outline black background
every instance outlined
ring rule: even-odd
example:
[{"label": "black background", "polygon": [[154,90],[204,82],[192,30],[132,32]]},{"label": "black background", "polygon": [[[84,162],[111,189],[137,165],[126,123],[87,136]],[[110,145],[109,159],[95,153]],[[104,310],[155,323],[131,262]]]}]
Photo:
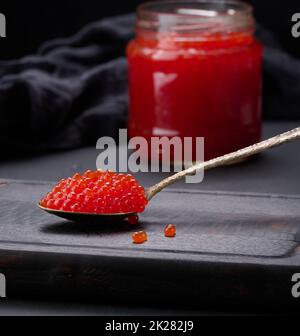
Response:
[{"label": "black background", "polygon": [[[7,0],[1,1],[0,10],[6,17],[7,21],[7,38],[0,39],[0,59],[7,59],[16,58],[29,53],[34,53],[37,47],[44,41],[52,38],[68,36],[74,33],[84,25],[89,22],[97,20],[103,17],[134,11],[137,5],[144,1],[138,0],[70,0],[53,0],[49,1],[31,0],[22,1],[18,0]],[[285,49],[294,55],[300,57],[300,39],[293,38],[291,34],[291,28],[293,24],[291,20],[292,13],[300,12],[300,4],[299,0],[249,0],[254,5],[257,21],[273,32]]]}]

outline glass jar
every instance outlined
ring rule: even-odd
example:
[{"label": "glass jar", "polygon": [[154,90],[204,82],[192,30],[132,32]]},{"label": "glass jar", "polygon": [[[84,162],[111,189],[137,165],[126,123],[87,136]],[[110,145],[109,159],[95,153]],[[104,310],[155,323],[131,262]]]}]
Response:
[{"label": "glass jar", "polygon": [[139,8],[136,29],[136,38],[130,42],[127,51],[129,70],[129,89],[130,99],[129,136],[143,136],[149,141],[154,136],[204,137],[205,145],[205,159],[209,159],[252,144],[260,140],[261,132],[261,78],[262,46],[254,37],[255,23],[250,5],[236,1],[194,1],[159,1],[142,4]]}]

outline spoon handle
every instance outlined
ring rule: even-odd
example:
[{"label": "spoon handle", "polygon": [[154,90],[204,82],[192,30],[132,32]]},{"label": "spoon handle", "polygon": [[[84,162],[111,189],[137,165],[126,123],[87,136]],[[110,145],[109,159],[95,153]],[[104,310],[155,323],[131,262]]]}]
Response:
[{"label": "spoon handle", "polygon": [[194,174],[201,169],[205,170],[225,165],[236,161],[237,160],[244,159],[268,149],[279,146],[280,145],[300,138],[300,127],[288,131],[275,136],[263,141],[247,147],[225,155],[212,159],[208,161],[198,163],[192,166],[185,170],[179,172],[163,180],[151,187],[147,190],[146,195],[147,199],[149,200],[159,192],[166,187],[174,183],[188,175]]}]

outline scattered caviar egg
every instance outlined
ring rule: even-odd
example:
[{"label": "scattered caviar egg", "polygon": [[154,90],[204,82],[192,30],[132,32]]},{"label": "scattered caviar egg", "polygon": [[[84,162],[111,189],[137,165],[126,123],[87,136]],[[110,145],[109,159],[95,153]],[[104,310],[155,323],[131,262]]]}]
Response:
[{"label": "scattered caviar egg", "polygon": [[172,224],[168,224],[168,226],[167,224],[164,230],[165,237],[175,237],[176,233],[176,226]]},{"label": "scattered caviar egg", "polygon": [[127,219],[128,223],[132,225],[134,225],[138,224],[139,219],[138,215],[134,214],[132,215],[130,215]]},{"label": "scattered caviar egg", "polygon": [[[75,173],[72,177],[59,181],[47,195],[40,201],[40,205],[44,207],[56,210],[76,212],[105,214],[112,213],[138,213],[144,211],[148,201],[147,201],[144,188],[140,186],[134,177],[129,174],[121,174],[110,171],[95,171],[87,170],[84,174]],[[137,215],[134,215],[129,221],[138,221]]]},{"label": "scattered caviar egg", "polygon": [[137,231],[139,232],[134,232],[132,236],[133,243],[137,244],[141,244],[147,241],[148,237],[147,238],[147,233],[144,231]]}]

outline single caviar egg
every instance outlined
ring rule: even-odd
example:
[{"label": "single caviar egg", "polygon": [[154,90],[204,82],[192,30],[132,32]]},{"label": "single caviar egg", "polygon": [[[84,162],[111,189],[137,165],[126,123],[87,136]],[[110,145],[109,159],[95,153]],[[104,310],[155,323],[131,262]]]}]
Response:
[{"label": "single caviar egg", "polygon": [[129,174],[120,174],[110,171],[95,171],[87,170],[83,175],[77,173],[69,178],[60,180],[47,195],[40,201],[40,205],[46,208],[57,210],[76,212],[105,214],[112,213],[136,213],[144,211],[148,201],[147,201],[144,188],[140,186],[134,177]]},{"label": "single caviar egg", "polygon": [[139,219],[138,215],[134,214],[132,215],[130,215],[127,219],[128,223],[132,225],[134,225],[138,224]]},{"label": "single caviar egg", "polygon": [[168,224],[168,226],[167,224],[164,230],[164,233],[165,237],[175,237],[176,233],[176,226],[172,224]]},{"label": "single caviar egg", "polygon": [[132,236],[133,243],[137,244],[141,244],[147,241],[148,237],[147,238],[147,233],[144,231],[137,231],[139,232],[134,232]]}]

